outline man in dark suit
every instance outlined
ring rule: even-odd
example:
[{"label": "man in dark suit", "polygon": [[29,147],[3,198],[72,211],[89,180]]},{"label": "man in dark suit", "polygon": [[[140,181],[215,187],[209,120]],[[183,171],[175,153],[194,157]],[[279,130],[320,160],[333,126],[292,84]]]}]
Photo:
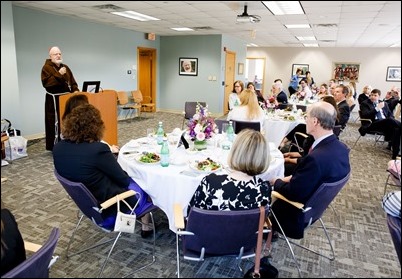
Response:
[{"label": "man in dark suit", "polygon": [[[335,124],[337,113],[333,105],[326,102],[318,102],[309,106],[307,110],[306,123],[307,133],[314,137],[314,142],[311,150],[298,164],[294,171],[293,176],[288,176],[281,179],[274,179],[271,183],[275,190],[290,200],[305,203],[314,193],[322,183],[329,182],[334,182],[342,179],[350,172],[349,151],[347,147],[337,139],[333,132],[333,128]],[[278,200],[273,203],[272,208],[282,228],[287,236],[297,239],[302,238],[304,233],[304,228],[308,225],[304,223],[303,214],[301,210],[281,200]],[[273,220],[273,230],[279,231],[278,225]]]},{"label": "man in dark suit", "polygon": [[349,91],[348,87],[343,85],[339,85],[335,88],[334,97],[337,104],[339,113],[338,124],[342,126],[342,129],[344,129],[350,117],[350,108],[346,100],[346,96],[348,95]]},{"label": "man in dark suit", "polygon": [[384,132],[384,140],[389,142],[388,149],[392,148],[392,159],[396,159],[400,149],[400,134],[401,122],[395,119],[393,114],[389,108],[387,103],[379,100],[382,92],[378,89],[372,89],[369,100],[363,101],[360,105],[360,110],[361,118],[369,119],[373,122],[369,125],[360,127],[359,130],[360,133],[363,137],[367,132],[374,131]]}]

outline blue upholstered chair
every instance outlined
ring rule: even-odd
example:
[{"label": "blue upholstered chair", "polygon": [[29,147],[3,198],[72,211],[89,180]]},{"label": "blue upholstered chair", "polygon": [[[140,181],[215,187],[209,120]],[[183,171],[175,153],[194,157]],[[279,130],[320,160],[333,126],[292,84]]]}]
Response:
[{"label": "blue upholstered chair", "polygon": [[56,247],[59,237],[60,233],[58,228],[53,228],[49,237],[45,243],[42,246],[38,245],[32,245],[34,246],[38,246],[39,250],[33,251],[30,247],[32,246],[25,243],[26,250],[30,250],[34,253],[24,261],[14,268],[2,276],[2,278],[49,278],[49,269],[53,263],[57,260],[58,256],[53,256],[54,251]]},{"label": "blue upholstered chair", "polygon": [[[63,177],[54,170],[56,177],[80,210],[80,216],[77,224],[72,234],[67,247],[67,257],[73,256],[107,243],[113,241],[113,244],[102,266],[98,277],[101,277],[105,267],[114,248],[122,233],[122,232],[114,232],[115,216],[106,218],[102,217],[101,210],[105,209],[116,203],[116,196],[101,204],[99,204],[92,194],[85,186],[85,185],[79,182],[73,182]],[[70,246],[74,239],[75,234],[80,224],[84,217],[86,217],[97,227],[106,233],[117,233],[117,236],[104,242],[97,243],[87,248],[84,248],[77,252],[70,254],[69,253]],[[158,208],[151,203],[141,214],[137,214],[136,219],[137,223],[141,223],[139,219],[147,213],[150,213],[153,229],[153,239],[152,260],[134,271],[135,272],[147,267],[155,262],[155,226],[152,211]],[[119,195],[119,199],[123,199],[136,194],[140,200],[140,198],[137,193],[132,190],[130,190]]]},{"label": "blue upholstered chair", "polygon": [[[176,236],[177,260],[177,276],[180,277],[180,252],[185,260],[198,261],[202,261],[209,257],[214,257],[231,256],[236,257],[238,269],[242,271],[241,265],[241,260],[255,256],[259,223],[260,208],[253,209],[230,211],[224,211],[206,210],[193,207],[190,211],[185,225],[182,208],[180,205],[175,205],[175,224],[177,229]],[[269,208],[266,208],[266,212],[269,212]]]}]

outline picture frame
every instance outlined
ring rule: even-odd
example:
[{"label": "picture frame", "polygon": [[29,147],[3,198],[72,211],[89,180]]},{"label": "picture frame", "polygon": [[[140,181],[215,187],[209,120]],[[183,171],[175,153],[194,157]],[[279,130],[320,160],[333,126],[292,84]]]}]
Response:
[{"label": "picture frame", "polygon": [[301,78],[305,78],[306,76],[306,72],[309,71],[309,64],[292,64],[292,72],[291,77],[295,75],[298,68],[299,70],[299,67],[302,71],[302,74],[298,77]]},{"label": "picture frame", "polygon": [[180,57],[179,60],[179,75],[188,76],[197,76],[198,74],[198,58]]},{"label": "picture frame", "polygon": [[100,89],[100,81],[84,81],[83,83],[82,92],[98,93]]},{"label": "picture frame", "polygon": [[388,66],[387,69],[386,77],[386,81],[393,81],[400,82],[401,80],[401,66]]},{"label": "picture frame", "polygon": [[332,78],[336,80],[337,81],[354,81],[358,82],[360,69],[360,63],[348,62],[334,62],[333,70],[333,74]]},{"label": "picture frame", "polygon": [[244,63],[238,63],[238,75],[243,75],[244,73]]}]

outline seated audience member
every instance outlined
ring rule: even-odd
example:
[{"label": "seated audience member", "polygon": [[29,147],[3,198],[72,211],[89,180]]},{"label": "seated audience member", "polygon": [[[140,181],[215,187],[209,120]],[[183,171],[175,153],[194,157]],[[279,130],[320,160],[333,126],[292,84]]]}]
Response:
[{"label": "seated audience member", "polygon": [[241,105],[234,107],[229,113],[226,120],[237,120],[241,121],[260,122],[262,128],[262,126],[265,118],[265,114],[263,110],[259,105],[256,94],[250,90],[246,89],[241,92],[239,97]]},{"label": "seated audience member", "polygon": [[263,108],[267,107],[266,106],[266,101],[264,97],[263,96],[260,91],[255,89],[255,84],[253,82],[249,82],[247,85],[247,89],[251,90],[252,91],[256,94],[259,105]]},{"label": "seated audience member", "polygon": [[287,104],[288,102],[287,94],[283,91],[283,87],[282,83],[277,82],[272,85],[273,91],[273,96],[275,97],[278,104]]},{"label": "seated audience member", "polygon": [[396,217],[401,218],[401,192],[400,190],[398,191],[393,191],[386,194],[383,198],[382,202],[382,206],[385,212],[390,215]]},{"label": "seated audience member", "polygon": [[395,109],[399,101],[400,101],[398,89],[394,86],[395,87],[392,87],[390,91],[388,91],[383,101],[387,103],[389,108],[391,112],[394,112]]},{"label": "seated audience member", "polygon": [[301,88],[302,89],[298,91],[297,90],[296,95],[299,100],[303,100],[308,99],[312,97],[312,93],[310,88],[307,83],[306,79],[302,79],[299,84],[300,84]]},{"label": "seated audience member", "polygon": [[[54,166],[59,174],[67,179],[77,182],[82,182],[100,203],[126,191],[131,189],[141,194],[141,200],[135,211],[139,216],[144,210],[150,206],[148,199],[148,195],[140,188],[136,182],[132,180],[116,161],[109,147],[100,141],[104,134],[105,126],[100,114],[99,110],[90,104],[85,104],[74,108],[62,123],[62,132],[64,139],[55,145],[53,151]],[[149,213],[142,218],[143,224],[141,234],[145,238],[152,234],[149,224]],[[117,212],[117,206],[115,205],[102,212],[103,217],[115,216]],[[137,202],[137,197],[133,196],[125,200],[132,206]],[[121,210],[125,212],[130,211],[124,203],[120,203]]]},{"label": "seated audience member", "polygon": [[389,142],[387,149],[392,149],[392,159],[395,159],[399,152],[400,148],[400,134],[401,122],[395,119],[386,102],[378,101],[382,92],[378,89],[373,89],[368,100],[363,101],[360,105],[361,117],[367,119],[369,119],[373,122],[368,126],[362,126],[358,129],[360,133],[363,137],[367,132],[374,131],[384,132],[384,140]]},{"label": "seated audience member", "polygon": [[346,97],[349,93],[349,88],[343,85],[339,85],[335,88],[334,97],[337,104],[339,112],[339,125],[341,125],[343,130],[345,128],[348,121],[349,121],[350,115],[350,107],[347,102]]},{"label": "seated audience member", "polygon": [[325,96],[329,95],[328,90],[328,85],[326,83],[322,83],[324,84],[321,84],[318,92],[316,96],[318,97],[316,98],[320,98],[319,99]]},{"label": "seated audience member", "polygon": [[0,271],[1,276],[8,272],[17,266],[21,263],[26,260],[26,256],[24,243],[16,221],[12,213],[7,209],[3,208],[3,204],[1,201],[1,273]]},{"label": "seated audience member", "polygon": [[334,91],[336,87],[338,84],[335,79],[330,79],[328,86],[328,93],[329,95],[333,95],[334,93]]},{"label": "seated audience member", "polygon": [[348,89],[348,94],[346,96],[346,101],[349,106],[350,107],[351,107],[355,104],[354,93],[355,92],[353,86],[349,84],[346,86]]},{"label": "seated audience member", "polygon": [[356,100],[358,95],[357,90],[357,86],[355,81],[350,81],[348,85],[349,86],[350,86],[352,90],[351,90],[353,97],[354,100]]},{"label": "seated audience member", "polygon": [[238,80],[234,82],[233,89],[229,96],[229,110],[231,110],[236,106],[240,105],[240,101],[239,97],[240,93],[244,90],[244,84],[242,81]]},{"label": "seated audience member", "polygon": [[240,210],[257,208],[262,205],[270,205],[271,195],[271,187],[268,182],[256,176],[263,173],[268,169],[270,160],[269,146],[263,135],[259,132],[249,129],[244,129],[236,137],[228,157],[228,164],[232,171],[228,174],[219,174],[211,173],[203,178],[193,196],[189,204],[189,208],[194,207],[210,210]]},{"label": "seated audience member", "polygon": [[305,75],[306,73],[306,75],[305,79],[307,83],[307,84],[311,89],[314,83],[315,84],[313,77],[312,78],[311,73],[310,71],[306,71]]},{"label": "seated audience member", "polygon": [[[89,104],[88,97],[84,94],[75,94],[69,98],[66,102],[65,106],[65,110],[62,117],[62,121],[69,115],[74,108],[80,106],[80,105]],[[117,154],[118,154],[120,148],[118,146],[114,145],[110,145],[106,142],[102,140],[103,143],[107,144],[110,148],[112,153]]]},{"label": "seated audience member", "polygon": [[[349,151],[347,147],[333,134],[333,130],[337,115],[335,108],[330,104],[326,102],[316,102],[307,108],[306,124],[307,130],[307,134],[314,136],[314,142],[308,154],[299,163],[292,176],[281,178],[273,179],[271,184],[274,185],[273,189],[293,201],[304,203],[310,198],[322,183],[329,182],[334,182],[342,179],[350,172]],[[273,203],[272,208],[276,215],[286,235],[292,238],[298,239],[303,237],[305,225],[302,211],[281,200],[278,200]],[[278,225],[272,217],[274,231],[279,231]]]},{"label": "seated audience member", "polygon": [[369,99],[371,91],[372,91],[372,87],[369,85],[367,85],[363,87],[362,93],[358,95],[358,101],[359,105],[364,101],[368,99]]}]

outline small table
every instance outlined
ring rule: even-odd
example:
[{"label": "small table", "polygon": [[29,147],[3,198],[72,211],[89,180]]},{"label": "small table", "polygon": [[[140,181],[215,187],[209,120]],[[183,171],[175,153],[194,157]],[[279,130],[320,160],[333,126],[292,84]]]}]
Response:
[{"label": "small table", "polygon": [[[141,138],[136,140],[132,140],[121,148],[118,157],[118,162],[122,167],[152,199],[154,204],[164,211],[168,218],[169,222],[169,227],[173,232],[177,231],[174,225],[174,211],[173,206],[176,202],[182,206],[184,216],[187,216],[187,207],[195,191],[206,173],[199,173],[189,168],[189,162],[196,160],[203,160],[209,157],[224,166],[227,166],[227,156],[229,151],[214,147],[212,143],[205,151],[190,152],[186,151],[183,146],[176,148],[172,145],[169,146],[170,150],[170,155],[174,163],[174,158],[180,158],[186,164],[178,165],[171,164],[167,167],[163,167],[159,164],[150,165],[138,162],[136,159],[142,151],[156,152],[159,153],[161,147],[153,141],[146,138]],[[282,154],[278,149],[275,144],[271,143],[269,145],[271,157],[271,162],[268,170],[259,176],[265,180],[270,180],[276,177],[283,177],[284,173],[284,159]],[[225,168],[216,173],[227,173]]]}]

